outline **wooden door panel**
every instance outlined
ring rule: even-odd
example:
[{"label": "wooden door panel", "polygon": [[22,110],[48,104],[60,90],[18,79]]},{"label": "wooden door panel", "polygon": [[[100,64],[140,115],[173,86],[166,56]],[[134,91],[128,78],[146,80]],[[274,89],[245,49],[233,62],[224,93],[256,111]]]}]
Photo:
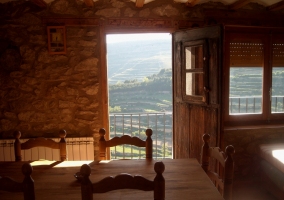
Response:
[{"label": "wooden door panel", "polygon": [[[174,138],[174,158],[188,158],[190,157],[189,152],[190,154],[190,135],[188,134],[176,134]],[[176,131],[180,133],[187,133],[189,132],[189,128],[188,124],[189,120],[188,110],[188,105],[184,103],[177,103],[176,108],[176,116],[184,116],[182,117],[178,117],[174,118],[174,124],[178,124],[179,126],[176,127]]]},{"label": "wooden door panel", "polygon": [[220,103],[220,95],[219,91],[221,91],[221,79],[220,81],[221,75],[221,71],[220,67],[219,67],[222,61],[220,59],[222,58],[220,57],[221,53],[220,38],[211,38],[213,39],[208,39],[209,51],[210,56],[209,63],[209,67],[208,71],[209,77],[209,87],[210,93],[209,104],[212,105],[219,105]]},{"label": "wooden door panel", "polygon": [[[220,126],[220,96],[219,91],[221,91],[220,75],[221,61],[220,54],[222,45],[221,44],[221,29],[218,25],[214,27],[210,27],[181,31],[174,33],[173,38],[174,63],[173,68],[173,130],[174,152],[174,158],[183,158],[194,157],[199,160],[200,157],[201,147],[203,143],[202,136],[205,132],[211,134],[211,145],[215,146],[219,144]],[[208,73],[209,93],[208,95],[209,99],[208,104],[203,105],[199,105],[192,103],[183,101],[182,81],[182,68],[185,62],[181,52],[182,50],[183,43],[201,39],[207,41],[209,54],[208,61]]]},{"label": "wooden door panel", "polygon": [[202,136],[204,132],[205,128],[204,124],[205,118],[205,111],[204,107],[200,106],[198,106],[192,105],[194,106],[190,106],[190,111],[189,109],[190,115],[190,122],[189,120],[190,132],[189,130],[191,147],[190,157],[200,158],[201,149],[202,143]]}]

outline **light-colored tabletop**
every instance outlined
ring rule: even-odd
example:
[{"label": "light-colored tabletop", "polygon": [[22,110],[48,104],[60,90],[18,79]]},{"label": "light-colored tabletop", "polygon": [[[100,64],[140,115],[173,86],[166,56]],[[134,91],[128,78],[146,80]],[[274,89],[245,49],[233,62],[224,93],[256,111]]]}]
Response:
[{"label": "light-colored tabletop", "polygon": [[[90,165],[92,169],[90,179],[92,182],[96,182],[107,176],[114,176],[120,173],[128,173],[134,175],[138,174],[143,176],[148,179],[153,180],[156,174],[154,170],[154,165],[157,160],[115,160],[111,161],[101,161],[101,163],[89,161],[66,161],[62,162],[40,161],[32,162],[33,169],[32,176],[34,180],[35,190],[35,195],[37,200],[81,200],[80,183],[73,175],[80,170],[80,166],[86,163]],[[163,174],[165,181],[165,195],[167,200],[183,200],[187,199],[196,200],[218,200],[223,199],[215,187],[205,173],[196,159],[162,159],[165,166],[165,170]],[[94,199],[115,199],[148,200],[153,199],[153,191],[144,191],[126,189],[122,190],[117,190],[102,194],[94,194]],[[22,182],[24,176],[21,172],[21,167],[24,162],[0,162],[0,176],[8,176],[17,181]],[[1,200],[23,199],[22,193],[16,194],[4,191],[0,191]]]}]

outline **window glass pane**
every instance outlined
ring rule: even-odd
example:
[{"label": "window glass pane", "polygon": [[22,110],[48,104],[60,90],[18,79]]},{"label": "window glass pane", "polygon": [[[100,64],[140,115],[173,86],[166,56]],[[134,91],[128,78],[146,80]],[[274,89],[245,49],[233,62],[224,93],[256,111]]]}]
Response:
[{"label": "window glass pane", "polygon": [[235,40],[230,43],[230,75],[229,98],[229,115],[238,114],[247,114],[262,113],[263,107],[262,109],[263,77],[263,45],[262,40],[254,39],[250,41],[245,41]]},{"label": "window glass pane", "polygon": [[186,73],[186,95],[198,96],[202,96],[203,94],[203,73]]},{"label": "window glass pane", "polygon": [[273,45],[273,56],[272,81],[271,100],[271,112],[274,113],[284,113],[284,43],[276,42]]},{"label": "window glass pane", "polygon": [[197,46],[186,47],[185,49],[186,67],[186,69],[192,69],[203,68],[203,46],[201,45]]},{"label": "window glass pane", "polygon": [[230,80],[229,103],[229,113],[232,114],[258,113],[262,113],[262,86],[263,72],[262,67],[234,67],[230,69]]}]

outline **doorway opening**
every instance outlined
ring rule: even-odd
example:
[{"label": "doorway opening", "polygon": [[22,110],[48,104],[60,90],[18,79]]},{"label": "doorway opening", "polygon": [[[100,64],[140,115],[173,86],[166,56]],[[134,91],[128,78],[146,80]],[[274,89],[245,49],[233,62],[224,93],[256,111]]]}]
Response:
[{"label": "doorway opening", "polygon": [[[153,158],[172,158],[172,35],[169,33],[137,33],[133,34],[106,34],[108,83],[110,138],[125,135],[135,136],[145,140],[146,136],[145,132],[147,128],[151,128],[153,132],[152,138],[153,140]],[[120,147],[114,147],[110,149],[110,159],[133,159],[145,157],[145,148],[138,148],[128,145],[124,145]]]}]

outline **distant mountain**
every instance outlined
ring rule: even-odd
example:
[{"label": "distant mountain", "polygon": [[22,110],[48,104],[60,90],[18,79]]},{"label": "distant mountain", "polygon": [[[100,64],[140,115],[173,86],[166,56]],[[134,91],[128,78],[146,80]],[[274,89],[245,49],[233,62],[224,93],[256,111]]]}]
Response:
[{"label": "distant mountain", "polygon": [[113,43],[108,43],[107,49],[107,53],[108,77],[109,84],[115,84],[118,82],[123,82],[126,80],[134,80],[143,81],[144,78],[151,75],[159,73],[160,70],[166,68],[172,68],[172,52],[171,41],[162,39],[160,40],[153,40],[133,41]]}]

